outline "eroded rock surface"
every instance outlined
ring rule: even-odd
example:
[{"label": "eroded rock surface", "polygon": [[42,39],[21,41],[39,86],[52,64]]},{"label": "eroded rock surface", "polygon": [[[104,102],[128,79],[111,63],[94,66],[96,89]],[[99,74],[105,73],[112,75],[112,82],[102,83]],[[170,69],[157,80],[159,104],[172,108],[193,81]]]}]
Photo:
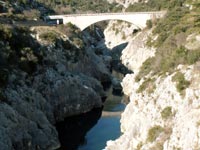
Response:
[{"label": "eroded rock surface", "polygon": [[[150,73],[144,77],[138,82],[136,79],[137,74],[143,62],[148,58],[154,56],[155,50],[146,46],[146,41],[149,34],[151,37],[151,31],[145,31],[144,35],[137,34],[122,53],[122,62],[130,69],[134,71],[134,73],[126,75],[122,83],[124,93],[130,97],[130,102],[127,106],[121,117],[121,131],[124,133],[116,140],[107,142],[106,150],[161,150],[159,149],[168,150],[195,150],[200,149],[200,142],[199,133],[200,129],[199,122],[199,113],[200,115],[199,107],[200,105],[199,100],[200,89],[199,84],[199,61],[192,65],[178,65],[171,74],[168,72],[163,75],[154,75]],[[199,47],[198,43],[199,39],[197,34],[191,34],[184,41],[185,46],[190,50],[197,50]],[[177,86],[177,81],[173,80],[177,73],[181,73],[189,84],[181,93]],[[149,78],[153,79],[148,88],[138,92],[142,84]],[[152,87],[151,91],[147,89]]]},{"label": "eroded rock surface", "polygon": [[[68,38],[63,39],[62,37],[56,39],[56,41],[48,43],[42,43],[42,41],[38,41],[37,45],[39,48],[32,52],[31,53],[31,48],[26,48],[22,54],[28,58],[20,58],[21,60],[25,59],[30,60],[39,60],[35,62],[33,71],[30,69],[30,65],[24,62],[22,68],[16,66],[7,71],[8,73],[6,77],[6,85],[2,88],[0,97],[1,101],[0,106],[0,150],[34,150],[38,149],[45,150],[51,150],[59,148],[60,144],[58,138],[58,134],[55,128],[55,123],[62,121],[67,117],[87,112],[94,108],[102,107],[102,99],[105,95],[101,82],[111,82],[110,73],[103,60],[99,57],[88,47],[81,43],[81,38],[76,39],[80,45],[74,43]],[[35,30],[37,35],[32,37],[39,37],[43,29],[41,30]],[[1,75],[1,84],[5,80]],[[34,56],[35,51],[38,53]],[[1,56],[5,57],[1,52]],[[49,31],[52,28],[48,28]],[[4,45],[5,43],[0,43]]]}]

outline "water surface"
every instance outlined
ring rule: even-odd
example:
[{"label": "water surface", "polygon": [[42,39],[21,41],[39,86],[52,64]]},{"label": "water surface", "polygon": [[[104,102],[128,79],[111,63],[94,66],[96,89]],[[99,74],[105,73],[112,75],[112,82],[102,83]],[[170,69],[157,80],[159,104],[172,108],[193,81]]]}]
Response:
[{"label": "water surface", "polygon": [[80,146],[78,150],[100,150],[104,149],[108,140],[113,140],[119,137],[120,135],[120,122],[119,124],[120,117],[101,117],[98,122],[87,134],[85,138],[85,142],[84,145]]},{"label": "water surface", "polygon": [[[120,114],[119,116],[115,116],[103,117],[100,118],[95,126],[86,134],[85,141],[78,149],[79,150],[100,150],[104,149],[108,140],[113,140],[117,139],[120,135],[121,134],[120,129]],[[104,104],[104,107],[103,111],[110,112],[116,112],[123,111],[125,107],[125,105],[121,103],[122,97],[123,96],[113,95],[112,92],[112,86],[107,92],[107,96],[108,96]]]}]

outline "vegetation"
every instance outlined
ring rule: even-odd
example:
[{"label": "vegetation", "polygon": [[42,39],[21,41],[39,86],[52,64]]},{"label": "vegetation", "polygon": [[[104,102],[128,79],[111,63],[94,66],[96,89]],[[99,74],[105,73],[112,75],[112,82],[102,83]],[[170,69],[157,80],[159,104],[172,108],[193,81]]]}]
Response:
[{"label": "vegetation", "polygon": [[190,82],[186,80],[183,73],[179,72],[177,72],[173,77],[172,79],[175,83],[176,81],[176,85],[177,91],[181,94],[183,94],[183,92],[190,84]]},{"label": "vegetation", "polygon": [[114,12],[121,12],[123,7],[123,6],[116,3],[114,3],[110,4],[107,0],[99,0],[95,1],[89,0],[85,1],[81,0],[7,0],[4,6],[0,6],[0,12],[7,12],[7,16],[6,14],[5,17],[0,16],[0,17],[4,18],[6,17],[16,21],[21,20],[34,20],[43,19],[45,15],[56,14],[60,14],[89,13],[93,13]]},{"label": "vegetation", "polygon": [[36,65],[40,58],[37,49],[38,51],[39,46],[35,40],[30,36],[31,30],[30,32],[27,28],[17,27],[13,28],[5,25],[0,25],[0,34],[3,36],[0,36],[0,58],[1,82],[2,83],[6,82],[7,75],[9,70],[8,69],[16,68],[18,67],[27,72],[27,73],[31,73],[34,72]]},{"label": "vegetation", "polygon": [[41,39],[45,41],[51,42],[55,42],[58,36],[56,33],[51,31],[52,32],[45,32],[41,34],[40,33],[40,37],[39,35],[40,39]]},{"label": "vegetation", "polygon": [[140,86],[137,91],[139,93],[143,92],[145,89],[148,93],[152,93],[156,87],[155,86],[155,82],[154,84],[155,79],[153,79],[149,78],[145,80]]},{"label": "vegetation", "polygon": [[125,40],[126,38],[125,32],[122,32],[122,39]]},{"label": "vegetation", "polygon": [[2,89],[0,87],[0,102],[5,101],[6,101],[6,98],[4,93]]},{"label": "vegetation", "polygon": [[58,26],[59,31],[60,31],[68,36],[69,38],[72,42],[74,44],[79,48],[83,48],[84,47],[84,43],[82,39],[82,34],[80,29],[71,23],[67,23],[66,25],[62,25]]},{"label": "vegetation", "polygon": [[[9,77],[13,70],[21,72],[26,72],[30,77],[34,74],[38,67],[38,65],[54,65],[54,62],[53,62],[45,56],[47,55],[46,46],[42,46],[31,36],[32,32],[28,28],[22,27],[14,27],[9,25],[5,25],[1,24],[0,27],[0,35],[1,33],[0,40],[0,99],[2,100],[4,97],[3,93],[4,89],[7,85]],[[55,48],[61,49],[60,48],[64,49],[63,54],[68,61],[75,62],[79,61],[79,57],[83,57],[84,52],[83,47],[84,49],[84,43],[83,43],[81,34],[79,29],[72,25],[67,24],[65,29],[65,25],[54,28],[65,34],[69,34],[69,41],[65,41],[56,37],[58,37],[58,32],[54,31],[54,30],[47,32],[42,33],[40,36],[41,39],[49,41],[54,43]]]},{"label": "vegetation", "polygon": [[147,139],[148,142],[152,142],[156,140],[156,139],[164,130],[161,126],[157,125],[149,129]]},{"label": "vegetation", "polygon": [[6,86],[8,81],[8,70],[4,68],[3,68],[1,69],[0,70],[0,88]]},{"label": "vegetation", "polygon": [[138,142],[137,149],[135,150],[141,150],[141,149],[143,145],[143,143],[141,141],[139,144]]},{"label": "vegetation", "polygon": [[98,13],[103,12],[114,12],[121,11],[122,7],[123,6],[118,6],[116,7],[117,4],[111,4],[106,0],[98,0],[94,1],[90,0],[85,1],[79,0],[46,0],[48,1],[42,0],[38,0],[36,1],[40,3],[44,3],[49,7],[54,8],[55,11],[60,14],[61,13],[71,13],[94,12]]},{"label": "vegetation", "polygon": [[134,5],[130,5],[126,10],[128,12],[143,11],[151,11],[166,10],[173,9],[173,8],[182,6],[185,0],[169,0],[171,1],[167,0],[150,0],[146,3],[147,2],[140,0],[143,2],[132,4]]},{"label": "vegetation", "polygon": [[23,11],[24,17],[30,20],[33,20],[39,18],[41,14],[40,13],[37,9],[34,9],[30,10],[25,10]]},{"label": "vegetation", "polygon": [[72,41],[74,45],[75,45],[79,48],[83,48],[84,47],[84,43],[83,43],[82,39],[78,38],[73,38],[73,41]]},{"label": "vegetation", "polygon": [[172,73],[176,67],[180,64],[193,64],[200,60],[200,49],[190,50],[184,47],[187,36],[191,34],[191,33],[195,33],[199,34],[200,32],[200,22],[199,9],[195,8],[194,9],[189,11],[187,7],[182,7],[178,5],[175,6],[177,7],[171,8],[171,6],[165,18],[159,20],[153,31],[153,35],[158,35],[158,38],[154,41],[149,37],[148,41],[147,42],[148,46],[152,46],[157,47],[157,50],[155,54],[155,57],[150,58],[145,61],[142,66],[139,73],[136,78],[136,81],[138,81],[143,77],[144,77],[151,72],[152,72],[153,75],[157,74],[159,75],[167,73],[165,72]]},{"label": "vegetation", "polygon": [[152,20],[147,20],[146,24],[148,29],[151,29],[153,25]]},{"label": "vegetation", "polygon": [[168,119],[172,114],[172,109],[169,105],[168,107],[166,107],[162,110],[161,115],[162,119]]}]

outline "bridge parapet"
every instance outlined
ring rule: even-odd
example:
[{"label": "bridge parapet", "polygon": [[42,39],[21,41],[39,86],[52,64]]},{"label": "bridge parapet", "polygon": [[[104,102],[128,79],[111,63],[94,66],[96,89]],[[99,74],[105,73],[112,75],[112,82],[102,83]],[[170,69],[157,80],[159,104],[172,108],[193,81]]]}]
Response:
[{"label": "bridge parapet", "polygon": [[55,18],[57,17],[59,18],[66,17],[70,17],[85,16],[97,16],[112,15],[124,15],[122,16],[126,15],[130,15],[145,14],[150,14],[165,15],[166,13],[166,11],[155,11],[153,12],[130,12],[114,13],[94,13],[90,14],[92,13],[80,14],[74,14],[58,15],[51,15],[47,17],[51,18]]},{"label": "bridge parapet", "polygon": [[150,19],[160,18],[163,17],[166,13],[166,11],[155,11],[153,12],[132,12],[114,13],[106,13],[88,14],[78,14],[60,15],[48,16],[49,19],[55,19],[60,20],[58,19],[63,19],[63,23],[66,24],[70,22],[78,27],[82,30],[83,30],[90,25],[97,22],[107,20],[123,20],[134,24],[140,28],[142,29],[146,27],[146,21]]}]

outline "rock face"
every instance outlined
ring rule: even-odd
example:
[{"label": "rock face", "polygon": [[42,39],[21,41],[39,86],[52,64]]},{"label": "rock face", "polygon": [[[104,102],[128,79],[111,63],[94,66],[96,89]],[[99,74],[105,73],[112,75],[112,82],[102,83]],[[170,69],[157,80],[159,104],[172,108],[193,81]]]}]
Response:
[{"label": "rock face", "polygon": [[[138,34],[128,45],[122,53],[122,61],[128,68],[133,70],[135,74],[127,74],[123,80],[122,85],[124,93],[130,97],[130,102],[127,106],[121,117],[121,131],[124,133],[116,140],[107,142],[106,150],[180,150],[196,150],[200,149],[200,140],[199,136],[200,130],[199,121],[200,109],[199,111],[200,101],[200,88],[199,84],[200,74],[200,64],[198,63],[189,66],[187,65],[179,65],[171,75],[167,74],[163,76],[153,75],[149,74],[147,77],[155,78],[154,85],[154,89],[151,93],[146,90],[142,92],[137,91],[144,81],[143,79],[138,82],[134,81],[136,76],[142,63],[149,57],[154,55],[155,50],[145,46],[147,36],[142,35]],[[181,72],[190,83],[189,87],[182,93],[177,91],[177,83],[173,79],[173,78],[177,72]],[[185,45],[190,47],[191,39],[196,40],[191,42],[195,43],[195,49],[198,44],[198,35],[192,35],[187,38],[188,43]],[[147,35],[152,31],[145,31]]]},{"label": "rock face", "polygon": [[3,91],[3,96],[1,92],[0,115],[0,149],[3,150],[33,150],[37,149],[46,150],[51,150],[59,148],[60,144],[58,138],[58,134],[54,126],[56,122],[63,121],[65,117],[87,112],[96,107],[102,107],[102,99],[105,95],[103,88],[100,82],[106,82],[110,81],[110,74],[102,59],[96,55],[94,53],[90,48],[82,47],[81,48],[74,44],[69,40],[58,39],[58,40],[47,45],[43,45],[43,49],[40,49],[42,54],[42,61],[38,63],[34,73],[30,74],[18,68],[13,69],[9,73],[7,84]]},{"label": "rock face", "polygon": [[123,43],[129,42],[133,37],[134,33],[138,30],[140,29],[134,25],[126,22],[118,21],[110,21],[104,32],[105,38],[105,43],[107,47],[111,49],[118,45],[119,45]]},{"label": "rock face", "polygon": [[[107,144],[107,150],[117,149],[122,150],[122,149],[133,150],[137,149],[139,147],[144,150],[158,149],[171,150],[178,148],[185,150],[192,149],[199,149],[199,142],[200,140],[198,134],[200,129],[198,124],[199,120],[199,95],[200,91],[199,89],[199,85],[194,85],[199,82],[199,64],[193,66],[181,66],[176,70],[183,72],[185,75],[186,79],[190,80],[191,84],[189,88],[185,90],[185,95],[183,98],[180,94],[176,89],[176,83],[172,81],[172,77],[173,77],[175,73],[165,78],[160,77],[155,81],[156,85],[156,89],[153,93],[149,94],[147,92],[141,93],[136,92],[139,87],[139,84],[134,82],[134,75],[127,75],[123,82],[123,86],[127,87],[124,89],[131,89],[131,92],[127,92],[130,96],[130,102],[122,115],[121,122],[121,129],[124,133],[118,140],[114,141],[109,141]],[[149,141],[150,136],[150,130],[157,126],[161,126],[162,130],[156,137]]]}]

